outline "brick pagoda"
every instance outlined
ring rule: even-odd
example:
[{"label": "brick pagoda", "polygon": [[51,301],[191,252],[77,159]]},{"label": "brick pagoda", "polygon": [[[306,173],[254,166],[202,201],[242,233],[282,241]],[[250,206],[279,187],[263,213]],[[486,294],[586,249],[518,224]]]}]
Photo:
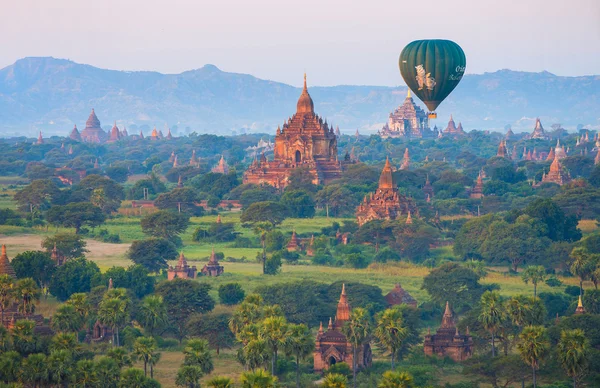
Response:
[{"label": "brick pagoda", "polygon": [[435,334],[431,336],[430,332],[425,336],[424,347],[425,354],[429,356],[434,355],[441,357],[448,357],[456,361],[464,361],[472,356],[473,346],[473,340],[469,333],[468,328],[464,335],[460,334],[453,318],[448,302],[447,302],[441,325]]}]

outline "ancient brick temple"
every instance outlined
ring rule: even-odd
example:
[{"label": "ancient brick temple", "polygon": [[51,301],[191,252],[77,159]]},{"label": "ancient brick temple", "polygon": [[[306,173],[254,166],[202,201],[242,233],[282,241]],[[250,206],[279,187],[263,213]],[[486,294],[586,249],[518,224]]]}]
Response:
[{"label": "ancient brick temple", "polygon": [[502,139],[498,147],[497,154],[497,155],[495,156],[509,159],[510,157],[507,148],[506,144],[506,140]]},{"label": "ancient brick temple", "polygon": [[100,122],[95,113],[93,108],[86,122],[86,126],[81,133],[81,138],[84,142],[95,143],[102,143],[106,141],[108,136],[102,129]]},{"label": "ancient brick temple", "polygon": [[197,269],[195,266],[189,266],[182,251],[181,253],[178,262],[176,266],[170,266],[168,269],[168,280],[172,280],[176,278],[188,279],[188,278],[192,279],[196,277]]},{"label": "ancient brick temple", "polygon": [[377,190],[364,198],[363,202],[357,208],[356,213],[357,223],[361,226],[370,221],[378,219],[394,220],[402,215],[408,215],[409,212],[418,216],[418,210],[413,200],[399,193],[396,185],[393,179],[392,168],[388,158],[386,158],[386,162],[381,174]]},{"label": "ancient brick temple", "polygon": [[469,197],[473,199],[480,199],[484,197],[483,190],[483,177],[481,171],[480,172],[475,185],[471,190]]},{"label": "ancient brick temple", "polygon": [[464,361],[472,356],[473,344],[473,340],[469,333],[468,328],[465,334],[461,335],[456,327],[454,319],[447,301],[441,326],[433,336],[430,332],[425,336],[424,347],[424,351],[427,356],[435,355],[442,357],[448,357],[456,361]]},{"label": "ancient brick temple", "polygon": [[462,135],[466,134],[461,124],[460,121],[457,127],[453,118],[451,114],[447,127],[442,131],[443,136],[444,135]]},{"label": "ancient brick temple", "polygon": [[243,183],[268,184],[279,188],[283,188],[288,185],[290,173],[297,167],[307,167],[311,173],[315,184],[324,184],[341,177],[344,162],[338,161],[337,140],[333,126],[331,126],[314,112],[314,103],[308,92],[305,74],[304,87],[297,103],[297,112],[290,118],[284,122],[283,127],[277,127],[274,149],[274,159],[270,161],[262,154],[260,159],[255,159],[243,176]]},{"label": "ancient brick temple", "polygon": [[400,284],[396,284],[394,288],[385,296],[385,298],[389,306],[400,305],[405,304],[417,308],[417,302],[415,298],[410,295],[407,291],[402,288]]},{"label": "ancient brick temple", "polygon": [[438,136],[429,129],[428,115],[423,109],[416,105],[411,95],[410,90],[408,90],[408,94],[403,103],[393,112],[389,116],[388,121],[378,133],[382,138],[395,137],[429,137]]},{"label": "ancient brick temple", "polygon": [[216,254],[213,247],[209,260],[209,262],[202,268],[201,273],[207,276],[211,276],[214,277],[219,276],[224,273],[224,267],[219,264]]},{"label": "ancient brick temple", "polygon": [[546,133],[543,127],[539,118],[537,118],[536,121],[534,129],[530,136],[531,139],[548,139],[549,137]]},{"label": "ancient brick temple", "polygon": [[550,167],[550,171],[543,174],[541,183],[554,183],[560,185],[562,185],[570,181],[571,179],[569,174],[563,172],[563,168],[558,156],[555,150],[555,157]]},{"label": "ancient brick temple", "polygon": [[[314,359],[314,372],[321,372],[338,363],[343,362],[352,368],[353,364],[353,353],[352,344],[348,342],[346,337],[341,330],[345,322],[349,320],[351,309],[348,303],[344,284],[338,304],[334,323],[330,318],[328,327],[325,332],[321,323],[316,339],[315,348],[313,355]],[[358,369],[370,366],[372,361],[372,353],[369,343],[364,343],[357,351],[357,358],[356,362]]]}]

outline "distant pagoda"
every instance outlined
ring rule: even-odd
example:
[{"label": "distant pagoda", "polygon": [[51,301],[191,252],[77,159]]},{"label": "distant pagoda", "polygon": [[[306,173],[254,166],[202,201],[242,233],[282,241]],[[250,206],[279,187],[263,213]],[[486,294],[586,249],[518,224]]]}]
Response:
[{"label": "distant pagoda", "polygon": [[470,193],[470,198],[475,199],[479,199],[483,197],[484,197],[483,190],[483,177],[481,171],[480,171],[475,185],[472,189]]},{"label": "distant pagoda", "polygon": [[423,109],[416,105],[412,97],[409,89],[406,97],[403,103],[389,115],[388,121],[378,133],[382,138],[397,137],[414,137],[418,138],[433,135],[429,128],[428,115]]},{"label": "distant pagoda", "polygon": [[202,268],[201,273],[206,276],[217,277],[224,273],[224,267],[219,264],[216,254],[213,247],[211,254],[209,258],[209,262]]},{"label": "distant pagoda", "polygon": [[447,127],[442,131],[443,135],[465,135],[465,131],[464,131],[461,123],[459,122],[458,126],[456,126],[454,119],[453,121],[453,117],[451,114]]},{"label": "distant pagoda", "polygon": [[120,140],[121,136],[120,130],[119,129],[116,124],[116,120],[111,130],[110,136],[108,140],[108,142],[116,142]]},{"label": "distant pagoda", "polygon": [[93,108],[86,122],[86,126],[81,133],[81,137],[84,142],[93,143],[104,143],[107,139],[107,134],[102,130],[100,122],[95,113]]},{"label": "distant pagoda", "polygon": [[74,127],[69,136],[69,137],[71,140],[79,142],[82,141],[81,135],[78,130],[76,125],[74,125]]},{"label": "distant pagoda", "polygon": [[210,170],[214,173],[227,174],[229,173],[229,167],[226,162],[223,155],[222,154],[218,164]]},{"label": "distant pagoda", "polygon": [[539,118],[537,118],[536,121],[534,129],[531,135],[530,136],[531,139],[549,139],[549,137],[546,133],[543,127]]},{"label": "distant pagoda", "polygon": [[410,158],[408,146],[405,150],[403,157],[403,160],[401,165],[400,170],[408,170],[410,167]]},{"label": "distant pagoda", "polygon": [[465,334],[461,335],[457,328],[448,302],[446,302],[446,306],[441,325],[433,336],[430,332],[425,336],[424,347],[424,353],[429,356],[436,355],[439,357],[449,357],[457,362],[466,360],[472,356],[473,348],[473,340],[469,333],[468,327]]},{"label": "distant pagoda", "polygon": [[413,215],[418,215],[418,210],[414,201],[398,192],[398,189],[394,182],[392,172],[392,168],[388,157],[379,179],[379,185],[375,192],[365,197],[356,210],[357,225],[361,226],[370,221],[380,219],[392,220],[396,219],[402,215],[408,215],[410,211]]},{"label": "distant pagoda", "polygon": [[509,159],[510,158],[508,152],[506,144],[506,140],[501,140],[501,141],[498,147],[497,154],[497,155],[495,156]]},{"label": "distant pagoda", "polygon": [[565,174],[562,170],[563,170],[562,165],[557,155],[556,155],[550,167],[550,171],[548,173],[544,173],[542,179],[541,183],[553,183],[557,184],[561,186],[566,183],[567,183],[571,180],[569,174]]},{"label": "distant pagoda", "polygon": [[189,279],[194,279],[196,276],[197,270],[195,266],[189,266],[183,252],[181,252],[179,258],[178,262],[176,266],[170,266],[167,271],[168,275],[168,280],[172,280],[176,278]]}]

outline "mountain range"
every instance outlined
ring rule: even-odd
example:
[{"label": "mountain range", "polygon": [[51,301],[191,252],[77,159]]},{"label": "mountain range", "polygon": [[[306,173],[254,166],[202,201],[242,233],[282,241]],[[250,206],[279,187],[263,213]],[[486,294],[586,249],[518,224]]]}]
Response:
[{"label": "mountain range", "polygon": [[[178,74],[162,74],[157,72],[108,70],[51,57],[28,57],[0,70],[0,136],[33,135],[42,130],[46,134],[67,135],[75,123],[82,130],[92,107],[105,127],[109,129],[114,121],[131,129],[163,128],[167,125],[180,134],[192,131],[227,135],[244,131],[273,133],[275,128],[295,112],[295,105],[301,89],[282,83],[257,78],[250,75],[224,72],[212,64]],[[536,73],[501,70],[492,73],[467,74],[455,90],[437,110],[439,119],[431,123],[444,128],[451,113],[467,130],[476,129],[504,130],[510,124],[514,131],[531,131],[537,116],[548,129],[552,123],[561,123],[566,129],[575,129],[579,124],[591,129],[600,129],[600,75],[565,77],[545,72]],[[345,132],[352,133],[358,128],[364,133],[377,130],[386,122],[389,114],[404,100],[407,90],[405,86],[392,87],[347,85],[328,87],[311,86],[308,74],[309,90],[315,104],[315,111]]]}]

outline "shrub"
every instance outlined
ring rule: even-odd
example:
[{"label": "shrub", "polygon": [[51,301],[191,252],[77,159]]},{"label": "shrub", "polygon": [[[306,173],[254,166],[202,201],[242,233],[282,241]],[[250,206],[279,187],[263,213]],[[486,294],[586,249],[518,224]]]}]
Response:
[{"label": "shrub", "polygon": [[580,288],[577,286],[569,285],[571,286],[567,286],[564,291],[567,295],[569,295],[577,297],[580,295]]},{"label": "shrub", "polygon": [[245,293],[243,289],[239,283],[230,283],[219,286],[218,291],[219,299],[222,304],[229,305],[233,305],[237,304],[242,301],[245,297]]}]

